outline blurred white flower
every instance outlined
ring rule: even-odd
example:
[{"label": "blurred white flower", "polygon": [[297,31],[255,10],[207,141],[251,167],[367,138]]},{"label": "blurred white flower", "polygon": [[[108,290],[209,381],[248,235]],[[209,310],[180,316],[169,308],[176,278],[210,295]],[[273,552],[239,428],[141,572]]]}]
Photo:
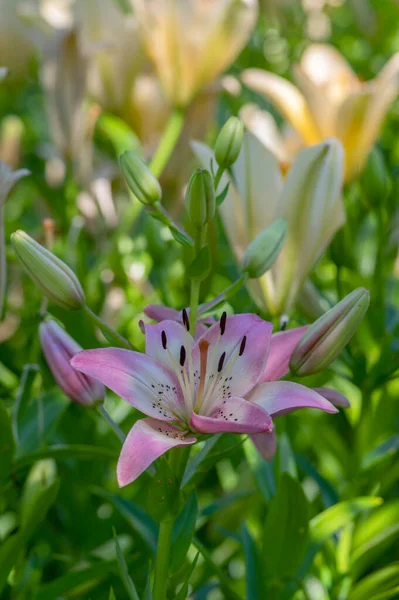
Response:
[{"label": "blurred white flower", "polygon": [[269,72],[258,69],[248,69],[243,72],[242,77],[243,82],[252,89],[266,96],[280,111],[301,137],[304,145],[315,144],[329,137],[337,137],[342,143],[345,150],[345,176],[348,181],[359,173],[378,135],[381,125],[389,107],[398,94],[399,88],[399,53],[395,54],[388,62],[375,79],[368,82],[360,81],[342,55],[332,46],[325,44],[312,44],[304,53],[299,64],[294,66],[294,75],[298,87],[281,77]]},{"label": "blurred white flower", "polygon": [[[327,246],[335,232],[344,224],[345,216],[341,194],[343,167],[343,150],[339,141],[331,139],[301,151],[285,179],[275,155],[251,134],[247,132],[240,156],[232,168],[232,178],[225,174],[220,183],[219,192],[229,183],[229,191],[220,209],[227,236],[239,262],[247,246],[254,238],[277,218],[282,217],[288,222],[288,232],[283,250],[271,270],[257,280],[250,282],[249,289],[258,305],[268,310],[275,316],[291,310],[308,274]],[[213,153],[206,145],[194,141],[193,149],[205,168],[209,168]]]}]

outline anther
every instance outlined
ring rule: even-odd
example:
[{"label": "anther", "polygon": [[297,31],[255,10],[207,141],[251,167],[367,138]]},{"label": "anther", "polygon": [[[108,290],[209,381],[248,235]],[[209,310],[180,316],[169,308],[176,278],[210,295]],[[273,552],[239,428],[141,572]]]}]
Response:
[{"label": "anther", "polygon": [[183,308],[182,313],[182,317],[183,323],[187,330],[188,332],[190,329],[190,324],[188,316],[188,314],[185,308]]},{"label": "anther", "polygon": [[246,336],[244,336],[241,342],[240,348],[239,351],[239,356],[243,356],[242,355],[244,352],[246,344]]},{"label": "anther", "polygon": [[221,335],[223,335],[225,331],[227,318],[227,314],[224,310],[220,319],[220,331]]},{"label": "anther", "polygon": [[220,357],[218,365],[218,372],[222,372],[221,371],[223,367],[224,361],[226,356],[226,352],[223,352],[221,356]]},{"label": "anther", "polygon": [[182,345],[180,349],[180,365],[183,366],[184,366],[186,358],[186,351],[184,346]]},{"label": "anther", "polygon": [[163,330],[161,334],[162,347],[166,350],[167,348],[167,339],[165,331]]}]

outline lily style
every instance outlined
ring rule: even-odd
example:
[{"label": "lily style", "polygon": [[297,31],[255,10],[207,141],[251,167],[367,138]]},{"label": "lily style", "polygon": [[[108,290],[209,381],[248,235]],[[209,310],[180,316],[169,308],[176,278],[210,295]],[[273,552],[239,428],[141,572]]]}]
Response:
[{"label": "lily style", "polygon": [[[347,181],[355,177],[361,170],[376,139],[389,107],[398,95],[399,87],[399,53],[395,54],[372,81],[363,82],[359,79],[340,52],[328,44],[312,44],[304,52],[299,63],[294,66],[293,74],[296,85],[279,76],[261,69],[251,68],[244,71],[241,80],[250,88],[266,97],[284,116],[300,137],[303,146],[313,145],[329,137],[335,137],[342,142],[345,152],[345,177]],[[283,139],[274,137],[281,151]],[[286,139],[289,146],[292,142],[292,137]]]},{"label": "lily style", "polygon": [[188,332],[188,318],[185,312],[183,324],[168,320],[152,325],[145,325],[146,354],[117,348],[103,348],[81,352],[72,358],[71,365],[80,372],[97,379],[148,417],[138,420],[131,429],[122,448],[117,467],[118,485],[124,486],[132,482],[154,461],[171,448],[194,444],[200,435],[226,432],[251,434],[258,449],[269,460],[276,449],[272,417],[303,407],[317,408],[332,413],[337,412],[336,407],[319,393],[296,383],[285,381],[274,381],[287,370],[292,349],[305,331],[292,330],[272,339],[272,324],[251,313],[226,317],[226,313],[196,341]]}]

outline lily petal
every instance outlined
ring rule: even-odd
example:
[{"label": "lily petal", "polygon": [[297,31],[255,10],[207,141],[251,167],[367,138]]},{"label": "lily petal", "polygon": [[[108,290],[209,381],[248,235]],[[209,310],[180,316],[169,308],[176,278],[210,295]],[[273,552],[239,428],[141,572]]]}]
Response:
[{"label": "lily petal", "polygon": [[141,353],[118,348],[102,348],[80,352],[71,359],[71,365],[77,370],[97,379],[140,411],[149,416],[162,420],[176,420],[176,414],[180,413],[184,406],[184,398],[176,375],[162,363]]},{"label": "lily petal", "polygon": [[191,414],[190,426],[195,431],[202,433],[217,433],[221,432],[244,433],[255,433],[268,432],[272,431],[273,426],[271,418],[263,408],[242,398],[236,397],[232,397],[215,405],[208,416],[200,415],[196,413]]},{"label": "lily petal", "polygon": [[268,433],[252,434],[251,438],[261,456],[268,461],[272,460],[275,454],[277,446],[276,434],[274,430],[272,432]]},{"label": "lily petal", "polygon": [[257,386],[248,399],[260,406],[270,414],[274,418],[294,411],[301,408],[314,408],[322,410],[329,413],[337,413],[338,411],[333,405],[321,395],[315,391],[299,384],[286,381],[281,381],[277,382],[272,382],[262,383]]},{"label": "lily petal", "polygon": [[243,82],[250,88],[261,94],[270,100],[301,135],[308,144],[312,144],[317,143],[320,139],[320,134],[311,114],[305,99],[301,92],[291,83],[287,80],[275,74],[260,69],[252,68],[244,70],[241,76]]},{"label": "lily petal", "polygon": [[194,340],[185,327],[176,321],[166,320],[156,324],[145,324],[146,346],[146,354],[169,367],[173,372],[180,368],[179,362],[180,358],[181,346],[185,348],[186,353],[191,353],[194,342]]},{"label": "lily petal", "polygon": [[335,390],[328,388],[313,388],[317,393],[321,395],[325,398],[335,406],[338,407],[346,408],[350,407],[350,403],[348,399],[344,395],[340,393]]},{"label": "lily petal", "polygon": [[293,350],[309,326],[303,326],[286,331],[278,332],[272,335],[269,355],[267,361],[265,370],[259,382],[273,381],[277,381],[286,375],[289,371],[289,363]]},{"label": "lily petal", "polygon": [[193,360],[194,370],[200,372],[200,343],[206,340],[209,344],[207,358],[207,385],[214,378],[218,379],[214,385],[211,402],[207,403],[209,407],[216,404],[226,396],[230,395],[242,397],[246,394],[257,384],[265,369],[270,346],[271,334],[273,325],[254,314],[241,314],[227,317],[225,328],[221,335],[220,323],[216,323],[198,340],[193,349]]},{"label": "lily petal", "polygon": [[134,424],[123,445],[117,466],[117,477],[119,486],[122,487],[127,485],[136,479],[151,464],[160,456],[173,447],[189,445],[196,442],[196,438],[192,436],[187,436],[178,428],[155,419],[141,419]]}]

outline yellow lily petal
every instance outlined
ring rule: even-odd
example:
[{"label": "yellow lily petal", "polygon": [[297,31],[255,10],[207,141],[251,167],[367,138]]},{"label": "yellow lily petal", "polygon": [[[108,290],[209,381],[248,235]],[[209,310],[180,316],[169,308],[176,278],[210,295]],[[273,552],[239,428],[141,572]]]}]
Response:
[{"label": "yellow lily petal", "polygon": [[320,141],[320,133],[309,109],[309,107],[304,96],[292,83],[281,77],[260,69],[245,69],[241,76],[243,82],[250,88],[263,95],[273,103],[294,127],[308,144],[312,144]]}]

